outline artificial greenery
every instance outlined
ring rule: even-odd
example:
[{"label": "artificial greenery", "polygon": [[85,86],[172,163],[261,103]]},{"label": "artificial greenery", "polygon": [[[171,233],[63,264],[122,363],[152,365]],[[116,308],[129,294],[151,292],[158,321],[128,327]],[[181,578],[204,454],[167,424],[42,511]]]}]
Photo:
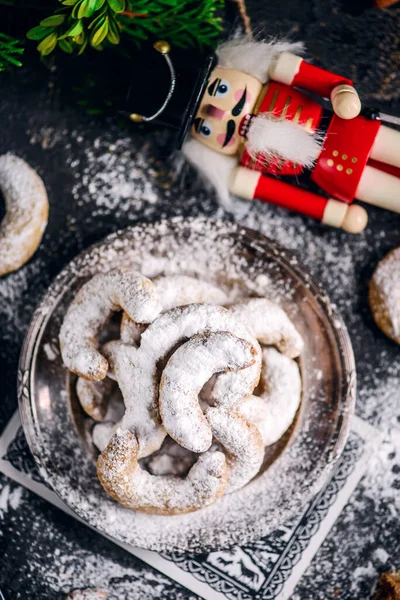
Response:
[{"label": "artificial greenery", "polygon": [[22,63],[19,59],[23,52],[24,52],[24,48],[19,40],[3,33],[0,33],[0,71],[4,71],[12,66],[20,67]]}]

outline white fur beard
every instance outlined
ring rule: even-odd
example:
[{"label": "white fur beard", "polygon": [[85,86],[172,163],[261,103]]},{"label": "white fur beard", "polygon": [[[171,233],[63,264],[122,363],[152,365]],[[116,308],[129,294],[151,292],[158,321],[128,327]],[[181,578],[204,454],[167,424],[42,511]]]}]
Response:
[{"label": "white fur beard", "polygon": [[216,190],[220,204],[228,211],[231,209],[232,201],[229,191],[229,182],[233,170],[237,165],[237,158],[234,156],[226,156],[210,149],[193,138],[188,138],[185,142],[182,149],[185,156],[190,162]]},{"label": "white fur beard", "polygon": [[313,134],[306,131],[299,125],[290,121],[273,120],[265,116],[261,115],[254,118],[251,123],[247,135],[247,148],[250,154],[254,155],[258,152],[262,152],[268,157],[276,156],[299,164],[306,168],[311,168],[314,164],[320,153],[322,148],[321,143],[321,137],[319,133]]}]

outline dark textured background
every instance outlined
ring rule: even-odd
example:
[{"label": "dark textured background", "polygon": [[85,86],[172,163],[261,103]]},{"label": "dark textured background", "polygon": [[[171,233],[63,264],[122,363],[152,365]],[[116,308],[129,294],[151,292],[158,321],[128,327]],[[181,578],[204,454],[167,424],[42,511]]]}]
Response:
[{"label": "dark textured background", "polygon": [[[112,119],[90,118],[59,93],[60,70],[46,70],[37,60],[28,59],[28,66],[11,74],[0,75],[0,152],[12,151],[27,160],[44,178],[51,204],[50,220],[42,245],[32,261],[19,272],[0,281],[0,430],[16,409],[15,381],[18,355],[32,312],[52,279],[70,259],[87,246],[112,231],[145,218],[152,219],[171,215],[222,215],[213,197],[183,160],[175,156],[165,161],[161,158],[165,135],[141,136]],[[344,316],[353,341],[358,366],[359,382],[358,414],[386,432],[385,447],[361,483],[295,592],[295,600],[338,598],[359,600],[369,597],[380,571],[400,565],[400,450],[399,445],[400,383],[398,347],[383,337],[373,324],[366,301],[367,283],[375,264],[387,251],[400,243],[400,217],[371,207],[369,229],[357,239],[340,232],[327,229],[311,221],[261,204],[236,201],[233,215],[246,224],[258,228],[293,249],[323,282]],[[73,556],[74,581],[83,584],[89,561],[120,565],[115,584],[122,598],[194,598],[194,596],[105,540],[24,490],[18,507],[0,515],[0,586],[7,600],[15,598],[60,599],[70,578],[61,576]],[[353,78],[363,100],[393,114],[400,114],[400,45],[399,40],[400,8],[378,11],[359,1],[247,0],[254,29],[271,34],[283,34],[306,42],[308,57],[328,68]],[[108,198],[99,201],[100,185],[97,176],[106,157],[124,166],[137,165],[130,183],[138,186],[135,199],[120,190],[121,202],[114,208]],[[82,177],[97,177],[95,191],[89,189],[90,181],[76,187]],[[19,495],[16,486],[1,476],[0,485]],[[143,580],[151,583],[144,589],[139,585]]]}]

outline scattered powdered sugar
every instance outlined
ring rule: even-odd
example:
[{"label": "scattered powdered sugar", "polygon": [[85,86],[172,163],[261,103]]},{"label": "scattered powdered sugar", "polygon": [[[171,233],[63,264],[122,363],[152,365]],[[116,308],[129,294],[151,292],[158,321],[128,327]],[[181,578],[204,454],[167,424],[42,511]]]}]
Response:
[{"label": "scattered powdered sugar", "polygon": [[384,548],[382,548],[378,547],[374,552],[373,554],[374,558],[378,560],[380,563],[385,564],[390,559],[389,555]]},{"label": "scattered powdered sugar", "polygon": [[[400,559],[398,537],[400,510],[400,429],[397,424],[389,429],[382,442],[378,440],[378,447],[371,457],[366,473],[301,581],[291,599],[296,600],[306,597],[312,581],[314,600],[325,600],[330,597],[373,599],[380,574],[386,571],[398,569]],[[379,515],[379,526],[375,530],[371,514]]]},{"label": "scattered powdered sugar", "polygon": [[[0,302],[2,314],[2,338],[5,347],[14,343],[17,335],[19,346],[22,342],[22,335],[31,317],[34,307],[34,301],[29,293],[32,281],[39,280],[43,265],[40,261],[34,261],[21,270],[10,274],[4,279],[0,279]],[[44,293],[45,283],[39,286],[40,292]]]},{"label": "scattered powdered sugar", "polygon": [[400,421],[399,393],[400,387],[400,361],[393,360],[387,348],[384,348],[374,355],[366,355],[364,360],[372,367],[374,358],[377,363],[376,369],[370,368],[364,376],[363,386],[359,386],[358,391],[358,399],[357,408],[362,417],[375,424],[383,431],[388,431],[391,425],[399,425]]},{"label": "scattered powdered sugar", "polygon": [[43,150],[53,149],[58,143],[62,143],[65,139],[65,138],[69,133],[67,129],[61,130],[58,128],[48,126],[44,126],[37,130],[30,130],[28,129],[26,133],[30,136],[29,143],[33,145],[39,144]]},{"label": "scattered powdered sugar", "polygon": [[5,485],[0,493],[0,518],[3,518],[5,513],[7,512],[10,506],[14,510],[18,509],[23,493],[23,487],[18,487],[11,491],[9,485]]},{"label": "scattered powdered sugar", "polygon": [[353,579],[351,587],[351,592],[359,592],[361,585],[365,585],[365,581],[372,581],[374,582],[370,590],[370,594],[368,594],[368,598],[375,587],[375,581],[378,577],[378,571],[370,560],[365,566],[360,566],[355,569],[352,575]]},{"label": "scattered powdered sugar", "polygon": [[[31,571],[36,577],[41,576],[51,590],[60,593],[65,593],[75,589],[86,589],[90,586],[97,587],[101,586],[107,593],[107,600],[152,600],[156,598],[170,598],[170,600],[189,599],[179,586],[174,584],[166,577],[154,570],[144,568],[143,564],[131,559],[121,566],[120,562],[108,559],[104,556],[87,551],[82,551],[76,543],[71,547],[70,554],[63,553],[54,559],[44,564],[36,554],[31,564]],[[135,566],[128,566],[130,562]],[[191,595],[192,600],[196,597]]]},{"label": "scattered powdered sugar", "polygon": [[[42,597],[62,599],[74,590],[103,589],[107,594],[107,600],[153,600],[159,598],[165,600],[199,600],[197,596],[191,593],[169,578],[95,533],[78,525],[74,519],[63,514],[32,494],[1,477],[0,486],[0,498],[14,498],[14,509],[18,496],[20,510],[4,513],[1,530],[8,543],[2,549],[2,567],[12,570],[12,579],[6,579],[10,589],[7,594],[2,582],[1,588],[7,600],[25,600],[27,585],[32,593],[32,598]],[[30,519],[27,515],[32,515],[35,519]],[[17,497],[17,489],[21,491]]]},{"label": "scattered powdered sugar", "polygon": [[154,160],[148,155],[149,148],[143,148],[142,152],[133,154],[132,140],[128,138],[117,139],[113,144],[102,138],[97,138],[92,146],[85,149],[82,158],[68,159],[74,169],[77,182],[72,189],[72,193],[77,202],[78,207],[88,203],[94,206],[93,217],[104,215],[111,211],[115,211],[116,217],[129,211],[144,211],[146,204],[156,204],[159,198],[156,188],[149,178],[144,176],[144,172],[151,175],[151,168],[149,172],[149,161]]},{"label": "scattered powdered sugar", "polygon": [[388,435],[381,444],[379,451],[372,456],[370,462],[369,467],[364,479],[363,484],[365,488],[365,497],[377,500],[376,492],[379,490],[379,502],[383,504],[387,501],[390,501],[391,509],[393,515],[400,516],[400,469],[398,465],[400,458],[400,428],[394,427],[389,430]]}]

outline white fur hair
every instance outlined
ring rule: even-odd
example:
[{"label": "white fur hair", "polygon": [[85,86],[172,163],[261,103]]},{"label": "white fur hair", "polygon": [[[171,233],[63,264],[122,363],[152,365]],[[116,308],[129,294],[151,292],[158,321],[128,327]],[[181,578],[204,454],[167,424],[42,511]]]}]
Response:
[{"label": "white fur hair", "polygon": [[262,151],[267,157],[278,156],[290,161],[298,163],[307,168],[311,168],[320,154],[322,148],[321,143],[321,137],[318,133],[314,135],[308,132],[297,124],[290,121],[272,119],[265,115],[260,115],[252,119],[247,136],[247,143],[246,147],[250,154],[255,154]]},{"label": "white fur hair", "polygon": [[227,210],[231,210],[232,200],[229,191],[229,186],[231,174],[233,170],[237,165],[237,158],[234,156],[229,156],[221,154],[207,147],[193,138],[189,138],[185,143],[182,150],[185,156],[190,162],[216,190],[220,204]]},{"label": "white fur hair", "polygon": [[257,78],[264,84],[269,78],[269,71],[276,61],[279,55],[283,52],[303,53],[304,47],[301,42],[292,42],[282,39],[273,38],[269,41],[252,41],[245,37],[229,40],[219,45],[216,51],[219,66],[233,69],[244,72]]}]

